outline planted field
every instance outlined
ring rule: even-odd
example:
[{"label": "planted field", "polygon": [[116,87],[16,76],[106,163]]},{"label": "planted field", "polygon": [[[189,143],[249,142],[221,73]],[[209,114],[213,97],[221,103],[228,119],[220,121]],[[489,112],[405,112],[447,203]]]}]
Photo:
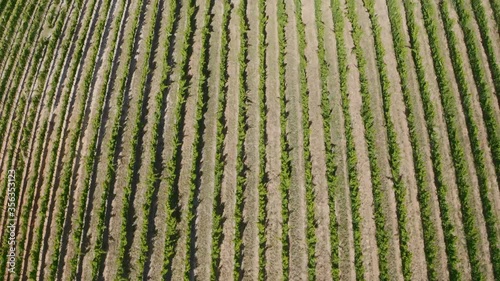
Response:
[{"label": "planted field", "polygon": [[0,277],[9,280],[500,280],[500,0],[59,0],[26,1],[0,0]]}]

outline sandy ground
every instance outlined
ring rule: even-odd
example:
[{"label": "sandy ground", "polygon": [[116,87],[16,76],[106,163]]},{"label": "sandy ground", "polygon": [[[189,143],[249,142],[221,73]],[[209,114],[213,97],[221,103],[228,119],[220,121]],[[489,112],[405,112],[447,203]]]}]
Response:
[{"label": "sandy ground", "polygon": [[246,73],[248,89],[247,93],[248,101],[247,121],[248,127],[245,143],[245,153],[246,157],[245,161],[248,168],[246,175],[246,184],[244,192],[244,201],[243,220],[246,225],[243,234],[243,257],[242,266],[244,275],[243,280],[257,280],[259,272],[259,241],[258,237],[259,231],[258,227],[259,199],[259,192],[258,188],[259,180],[259,137],[260,107],[258,87],[260,79],[259,68],[259,18],[258,1],[248,1],[248,5],[246,13],[249,22],[248,41],[248,61]]},{"label": "sandy ground", "polygon": [[277,13],[277,0],[272,0],[267,3],[266,10],[266,14],[268,18],[266,29],[267,36],[266,41],[267,45],[266,52],[266,104],[268,108],[266,130],[268,134],[266,149],[266,171],[268,175],[269,181],[267,185],[268,194],[266,233],[266,276],[271,280],[278,280],[282,275],[282,228],[281,205],[282,207],[280,185],[281,161],[281,144],[280,137],[281,133],[280,120],[279,64],[278,61],[279,51]]},{"label": "sandy ground", "polygon": [[222,204],[224,205],[223,218],[224,222],[223,227],[223,240],[221,245],[220,264],[220,280],[233,280],[234,254],[234,244],[233,244],[235,229],[234,215],[236,198],[235,199],[236,181],[236,161],[237,153],[236,149],[237,139],[237,118],[239,109],[238,106],[239,82],[239,65],[238,61],[240,44],[240,33],[239,26],[240,18],[238,12],[239,0],[236,0],[231,2],[235,8],[232,9],[229,26],[230,40],[229,38],[228,71],[227,104],[225,112],[227,131],[227,136],[234,136],[232,137],[226,137],[224,143],[224,155],[226,160],[226,164],[224,168],[224,173],[221,190]]},{"label": "sandy ground", "polygon": [[288,22],[285,31],[287,43],[287,53],[285,57],[286,71],[286,95],[288,100],[287,109],[289,113],[288,132],[290,139],[292,170],[289,203],[289,218],[290,256],[289,264],[290,270],[289,277],[293,280],[306,280],[307,276],[307,253],[306,230],[306,219],[304,165],[303,130],[302,125],[302,111],[299,82],[299,59],[298,44],[295,15],[297,11],[293,1],[285,1],[286,11],[288,15]]}]

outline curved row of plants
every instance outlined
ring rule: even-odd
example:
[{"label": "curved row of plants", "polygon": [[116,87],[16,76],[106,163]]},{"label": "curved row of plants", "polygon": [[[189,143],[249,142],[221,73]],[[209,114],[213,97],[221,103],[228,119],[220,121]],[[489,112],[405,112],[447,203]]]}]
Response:
[{"label": "curved row of plants", "polygon": [[77,266],[77,262],[80,255],[80,243],[82,239],[82,231],[85,208],[92,177],[96,154],[96,146],[102,119],[103,105],[107,95],[110,76],[112,66],[112,62],[115,56],[117,45],[116,46],[120,26],[124,11],[125,1],[124,1],[120,8],[112,29],[116,31],[110,44],[112,47],[113,51],[108,58],[108,62],[109,66],[103,76],[106,77],[101,92],[97,95],[97,110],[95,118],[91,123],[91,130],[92,134],[90,139],[88,155],[84,158],[84,175],[82,191],[77,212],[77,220],[71,223],[75,225],[75,230],[72,237],[75,242],[75,253],[69,259],[70,268],[69,275],[72,280],[76,277]]},{"label": "curved row of plants", "polygon": [[[0,22],[3,27],[0,31],[0,67],[2,75],[5,68],[6,64],[5,59],[9,59],[10,56],[6,56],[7,54],[7,48],[12,47],[12,42],[21,41],[23,40],[15,40],[18,34],[24,34],[21,30],[26,27],[33,14],[34,9],[37,7],[35,1],[10,1],[15,2],[15,6],[11,12],[8,16],[1,17],[2,21]],[[47,1],[40,3],[38,7],[42,7],[42,4],[46,5],[49,2]],[[19,25],[18,22],[24,23]]]},{"label": "curved row of plants", "polygon": [[[456,36],[453,31],[453,23],[449,15],[449,8],[447,2],[442,2],[440,5],[441,18],[443,19],[449,49],[456,80],[458,86],[468,131],[468,135],[470,142],[479,185],[479,191],[483,208],[483,215],[485,219],[490,249],[491,260],[493,267],[495,277],[500,278],[500,247],[498,239],[498,235],[495,226],[499,222],[494,213],[494,208],[493,204],[490,200],[491,194],[489,194],[488,186],[490,186],[484,153],[481,147],[479,139],[479,129],[474,117],[474,109],[472,105],[472,97],[466,81],[467,81],[464,68],[464,63],[458,49]],[[491,145],[500,147],[500,142],[497,141]]]},{"label": "curved row of plants", "polygon": [[[97,36],[97,41],[94,43],[89,51],[90,57],[86,58],[91,64],[88,71],[83,78],[82,101],[78,110],[75,129],[70,139],[69,146],[69,158],[63,167],[60,185],[62,189],[60,194],[55,216],[55,238],[53,242],[54,251],[52,254],[48,277],[49,280],[55,279],[59,267],[62,236],[64,229],[64,223],[66,219],[68,201],[70,197],[75,159],[77,152],[77,146],[79,142],[83,128],[83,123],[87,107],[91,100],[89,96],[90,89],[94,75],[97,71],[96,67],[98,52],[101,48],[101,44],[103,39],[102,35],[106,24],[107,19],[110,15],[111,0],[107,0],[102,8],[104,17],[99,17],[93,36]],[[54,192],[57,192],[57,184]]]},{"label": "curved row of plants", "polygon": [[[118,89],[117,103],[116,104],[117,112],[113,120],[113,125],[110,139],[108,145],[108,152],[106,158],[106,176],[102,185],[101,203],[97,212],[97,227],[96,242],[94,246],[94,251],[95,255],[92,261],[92,269],[93,279],[97,279],[99,274],[102,269],[102,261],[105,254],[104,242],[107,238],[104,232],[107,227],[105,224],[105,215],[109,212],[107,203],[107,199],[110,193],[116,178],[116,154],[123,128],[122,123],[122,119],[126,88],[130,67],[131,55],[133,51],[135,39],[137,35],[139,17],[142,10],[141,8],[137,8],[133,14],[131,24],[132,28],[132,32],[128,33],[123,42],[127,46],[124,52],[126,59],[124,63],[124,69],[126,69],[120,77],[114,82]],[[87,175],[84,181],[83,195],[80,200],[76,228],[74,232],[74,238],[79,248],[82,248],[81,244],[84,238],[83,233],[85,215],[89,189],[92,183],[93,169],[96,164],[90,157],[94,157],[95,143],[87,161],[86,168]],[[72,265],[71,270],[71,276],[78,274],[80,258],[78,251],[76,256],[72,257],[71,261]],[[109,91],[109,80],[108,85],[103,90]],[[142,1],[139,1],[138,6],[142,8]],[[114,60],[115,54],[108,59]]]},{"label": "curved row of plants", "polygon": [[[40,256],[45,220],[47,216],[48,204],[51,189],[56,169],[56,163],[58,158],[59,146],[61,142],[61,137],[64,125],[66,120],[69,102],[71,97],[71,88],[68,87],[62,94],[63,98],[61,106],[60,118],[57,127],[51,152],[48,171],[45,178],[46,187],[41,197],[40,208],[40,224],[37,228],[36,236],[34,240],[32,249],[30,253],[31,269],[29,273],[29,279],[35,280],[37,277],[38,267],[40,260]],[[75,81],[75,76],[81,62],[84,49],[83,50],[92,18],[92,14],[90,14],[80,34],[84,34],[78,40],[76,44],[77,49],[73,57],[75,63],[72,63],[70,67],[70,73],[67,77],[69,78],[67,85],[73,85]],[[96,2],[95,0],[90,3],[90,11],[93,11]]]},{"label": "curved row of plants", "polygon": [[[40,100],[39,95],[31,96],[31,92],[28,90],[22,90],[22,93],[18,95],[18,98],[15,102],[16,111],[12,112],[12,116],[9,118],[10,114],[3,117],[0,122],[0,132],[7,133],[10,137],[2,139],[2,141],[9,139],[16,140],[10,143],[11,148],[7,148],[7,142],[5,148],[12,152],[7,154],[9,161],[8,167],[13,167],[14,162],[18,166],[24,167],[24,157],[22,164],[17,164],[17,158],[24,156],[16,153],[17,146],[21,143],[17,141],[20,129],[21,130],[25,131],[26,115],[30,107],[36,109]],[[47,50],[48,40],[45,40],[37,45],[32,56],[34,60],[33,64],[30,69],[25,75],[29,72],[28,85],[25,86],[26,89],[31,89],[33,78],[38,71]],[[13,86],[16,91],[9,90],[13,93],[8,97],[6,114],[11,113],[10,110],[11,107],[17,92],[17,88],[22,77],[20,72],[24,72],[24,63],[23,65],[23,69],[16,72],[17,75]],[[34,40],[37,33],[40,19],[39,17],[36,25],[36,28],[30,32],[30,39]],[[28,47],[23,53],[25,60],[30,55],[30,51]],[[0,197],[2,201],[5,196],[6,188],[2,189]],[[20,188],[16,188],[16,198],[19,199]],[[17,186],[20,186],[21,177],[17,177]],[[0,264],[3,264],[6,260],[0,258]],[[1,82],[9,81],[8,77]],[[56,30],[55,32],[59,32],[60,35],[60,30]],[[39,14],[37,15],[41,17],[43,15]],[[43,20],[41,24],[43,25]],[[36,38],[38,41],[38,36]]]},{"label": "curved row of plants", "polygon": [[[35,121],[36,111],[40,102],[40,91],[35,91],[35,95],[31,98],[32,102],[26,123],[22,130],[21,143],[15,154],[19,159],[17,160],[16,167],[21,166],[23,167],[23,174],[25,173],[24,169],[29,169],[25,167],[23,154],[19,152],[19,148],[23,151],[28,151],[28,144]],[[55,54],[55,47],[60,39],[60,36],[64,21],[59,20],[54,31],[54,35],[48,43],[48,45],[46,49],[41,48],[45,54],[49,54],[48,57],[44,57],[44,63],[39,75],[39,87],[45,83],[52,58]],[[31,209],[33,197],[35,180],[33,179],[32,184],[28,190],[27,206],[25,208],[19,207],[20,217],[18,224],[20,224],[19,241],[19,249],[24,249],[25,241],[25,236],[27,233],[27,228],[29,212]],[[39,137],[39,144],[36,149],[35,158],[34,171],[38,171],[40,164],[40,158],[42,150],[43,138]],[[14,279],[19,281],[21,266],[17,266],[15,272]],[[44,136],[47,129],[47,125],[46,122],[43,126],[39,135]],[[16,258],[16,264],[21,264],[21,255]],[[61,19],[65,19],[66,10],[63,10]],[[15,186],[21,186],[20,180]],[[5,267],[4,262],[5,262],[2,258],[1,263]],[[20,198],[18,205],[23,201]]]},{"label": "curved row of plants", "polygon": [[359,77],[360,89],[362,100],[361,116],[363,121],[364,127],[365,139],[367,147],[370,168],[372,187],[373,192],[376,233],[375,233],[377,244],[379,260],[379,278],[383,280],[388,280],[390,276],[389,259],[389,234],[386,228],[386,220],[384,209],[385,203],[385,199],[381,178],[381,173],[378,161],[378,154],[376,146],[376,137],[374,123],[374,118],[372,111],[371,93],[366,70],[366,60],[361,41],[363,34],[361,27],[358,22],[357,9],[354,1],[347,1],[347,14],[352,26],[352,35],[354,46],[354,50],[357,60],[357,67],[359,71]]},{"label": "curved row of plants", "polygon": [[[11,60],[8,61],[5,72],[3,72],[3,78],[0,84],[0,101],[3,97],[2,94],[7,94],[2,105],[0,124],[0,135],[4,135],[9,124],[13,106],[17,109],[16,91],[11,89],[17,89],[28,62],[31,63],[30,54],[31,56],[31,46],[40,37],[40,33],[44,20],[44,9],[38,9],[36,14],[32,15],[26,16],[21,29],[22,32],[27,34],[27,39],[25,43],[23,40],[18,40],[14,43],[10,42],[10,45],[14,45],[13,50],[21,50],[20,54],[16,56],[10,56]],[[46,43],[45,39],[43,43],[38,45],[38,51],[33,51],[33,56],[37,62],[42,58],[42,53]],[[2,147],[6,138],[2,138],[0,141],[0,147]],[[28,19],[32,17],[33,19],[33,24]],[[5,52],[0,51],[0,55]],[[36,70],[36,66],[32,68]],[[43,0],[46,2],[49,0]]]},{"label": "curved row of plants", "polygon": [[[36,188],[39,175],[39,171],[41,164],[41,158],[44,153],[44,148],[48,137],[47,135],[49,124],[49,116],[46,116],[42,124],[42,129],[38,135],[40,136],[39,143],[34,156],[35,160],[33,172],[30,174],[29,185],[27,188],[27,206],[22,210],[21,219],[21,236],[19,244],[20,249],[24,249],[25,241],[27,238],[30,242],[28,235],[31,233],[27,231],[28,221],[31,213],[33,213],[32,208],[35,203],[33,200],[38,192]],[[58,39],[59,35],[52,38],[57,39],[58,43],[51,40],[48,49],[48,53],[57,52],[61,53],[60,59],[57,65],[50,85],[52,86],[51,91],[43,87],[47,87],[49,82],[47,70],[49,69],[49,65],[53,63],[51,58],[47,58],[45,61],[44,70],[41,74],[37,88],[35,92],[39,93],[48,91],[47,97],[48,95],[46,107],[52,109],[54,102],[54,95],[56,91],[55,85],[59,79],[65,58],[71,44],[71,40],[64,40],[64,37]],[[82,6],[80,2],[75,12],[72,13],[70,26],[67,32],[69,38],[73,38],[79,16],[78,16]],[[19,271],[21,270],[21,266],[15,269],[18,270],[16,279],[20,277]],[[59,30],[60,23],[57,24],[55,34],[59,34],[58,30]],[[18,259],[20,264],[24,255],[19,255]],[[26,255],[29,251],[26,248]],[[28,248],[32,245],[27,244]],[[42,100],[45,99],[43,95]]]},{"label": "curved row of plants", "polygon": [[363,258],[361,230],[363,222],[360,211],[361,204],[360,191],[360,186],[357,167],[358,162],[355,147],[353,131],[352,120],[350,113],[348,82],[349,67],[347,60],[347,49],[344,36],[345,28],[345,23],[344,14],[339,0],[331,0],[332,14],[334,22],[334,29],[336,44],[338,66],[341,98],[342,110],[344,118],[344,125],[346,142],[348,179],[350,191],[350,195],[354,246],[354,260],[356,279],[363,279],[365,271],[363,263]]},{"label": "curved row of plants", "polygon": [[214,190],[213,195],[214,201],[212,217],[212,248],[211,253],[212,257],[211,264],[211,279],[216,280],[220,279],[220,274],[219,269],[221,258],[221,246],[223,241],[224,207],[221,190],[226,162],[224,155],[224,143],[227,130],[226,128],[227,124],[226,119],[224,114],[227,106],[227,87],[228,75],[229,31],[229,26],[233,5],[227,0],[225,0],[223,6],[223,16],[221,25],[222,29],[220,47],[220,74],[217,111],[216,116],[217,120],[216,131],[216,148],[214,172]]}]

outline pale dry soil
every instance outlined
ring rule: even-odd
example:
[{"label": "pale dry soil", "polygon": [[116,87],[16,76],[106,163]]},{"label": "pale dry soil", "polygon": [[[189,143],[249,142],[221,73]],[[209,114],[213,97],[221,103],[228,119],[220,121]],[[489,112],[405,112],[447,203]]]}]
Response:
[{"label": "pale dry soil", "polygon": [[268,109],[267,118],[266,130],[268,137],[266,147],[266,170],[269,180],[267,184],[267,206],[266,210],[267,214],[266,229],[266,275],[271,280],[278,280],[282,275],[283,270],[282,265],[282,214],[281,206],[282,206],[280,185],[281,163],[281,142],[280,137],[283,132],[281,131],[280,118],[279,64],[278,59],[279,53],[277,13],[277,0],[271,0],[266,6],[266,16],[269,18],[266,26],[266,42],[267,46],[266,51],[266,104]]}]

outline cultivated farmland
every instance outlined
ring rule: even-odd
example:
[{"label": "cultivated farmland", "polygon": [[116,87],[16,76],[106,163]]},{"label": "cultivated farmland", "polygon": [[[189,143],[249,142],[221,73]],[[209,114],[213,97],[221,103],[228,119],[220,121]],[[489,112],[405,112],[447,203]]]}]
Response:
[{"label": "cultivated farmland", "polygon": [[500,280],[500,0],[24,0],[0,0],[0,276],[5,280],[469,280]]}]

